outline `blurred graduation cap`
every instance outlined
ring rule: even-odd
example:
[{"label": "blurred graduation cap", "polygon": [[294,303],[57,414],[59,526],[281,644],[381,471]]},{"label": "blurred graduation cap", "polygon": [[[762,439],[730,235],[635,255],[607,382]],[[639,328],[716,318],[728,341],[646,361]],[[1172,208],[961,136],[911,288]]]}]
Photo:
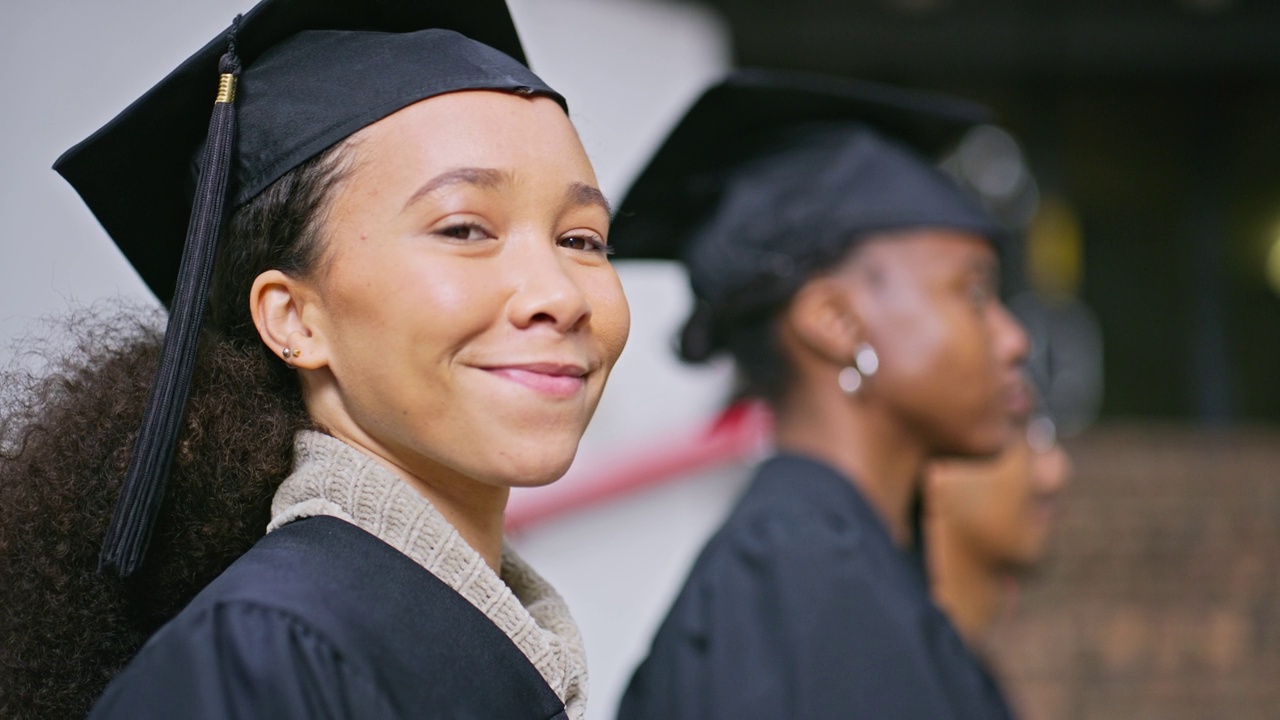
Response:
[{"label": "blurred graduation cap", "polygon": [[[127,576],[140,567],[163,496],[174,445],[181,430],[217,242],[226,213],[253,198],[286,173],[360,129],[417,101],[454,91],[487,89],[551,97],[564,106],[564,100],[525,66],[523,50],[504,0],[263,0],[100,130],[65,153],[54,166],[74,187],[152,291],[171,308],[160,367],[99,564]],[[200,169],[193,198],[190,193],[193,164]]]},{"label": "blurred graduation cap", "polygon": [[989,118],[986,108],[960,99],[862,81],[778,71],[741,68],[704,92],[674,129],[624,197],[611,228],[611,242],[618,258],[680,259],[687,265],[698,306],[684,333],[682,352],[688,360],[704,359],[723,345],[723,326],[733,318],[772,311],[825,263],[835,262],[860,238],[872,233],[917,227],[966,230],[999,243],[1005,230],[963,190],[934,166],[940,154],[954,145],[965,131]]}]

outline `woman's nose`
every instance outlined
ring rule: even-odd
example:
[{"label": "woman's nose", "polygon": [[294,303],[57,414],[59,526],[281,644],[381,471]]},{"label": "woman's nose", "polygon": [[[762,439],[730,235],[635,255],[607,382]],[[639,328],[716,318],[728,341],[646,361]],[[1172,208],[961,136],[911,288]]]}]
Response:
[{"label": "woman's nose", "polygon": [[1073,471],[1073,463],[1064,448],[1059,444],[1055,444],[1052,448],[1041,454],[1037,459],[1038,468],[1037,481],[1041,491],[1049,493],[1057,493],[1069,484]]},{"label": "woman's nose", "polygon": [[1027,359],[1030,349],[1030,342],[1028,334],[1016,317],[1002,303],[997,307],[996,328],[996,341],[1000,357],[1007,360],[1012,364],[1020,365]]},{"label": "woman's nose", "polygon": [[562,333],[569,332],[586,324],[591,315],[591,303],[566,266],[568,261],[563,257],[563,250],[545,239],[534,247],[512,255],[510,273],[515,286],[509,305],[510,320],[517,327],[524,329],[540,324],[545,324]]}]

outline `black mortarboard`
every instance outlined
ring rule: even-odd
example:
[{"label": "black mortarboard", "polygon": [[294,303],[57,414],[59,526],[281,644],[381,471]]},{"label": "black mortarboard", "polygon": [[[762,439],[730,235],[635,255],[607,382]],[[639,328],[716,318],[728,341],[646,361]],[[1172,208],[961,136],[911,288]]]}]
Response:
[{"label": "black mortarboard", "polygon": [[[237,90],[238,151],[233,160],[231,207],[238,206],[289,170],[358,129],[417,100],[457,90],[489,88],[535,92],[561,98],[521,64],[526,60],[504,0],[266,0],[245,13],[236,32],[236,53],[245,68]],[[171,299],[189,217],[192,164],[204,140],[219,79],[219,58],[227,51],[228,28],[110,122],[60,157],[54,167],[73,185],[143,279],[163,303]],[[307,30],[372,31],[407,33],[432,28],[452,31],[497,50],[500,54],[442,31],[438,37],[380,38],[362,33],[326,33],[282,43]],[[272,62],[269,68],[256,62],[266,53]]]},{"label": "black mortarboard", "polygon": [[969,128],[988,117],[984,108],[958,99],[866,82],[763,70],[739,70],[706,91],[687,112],[625,196],[611,229],[611,241],[619,258],[682,259],[687,266],[698,307],[685,332],[683,354],[697,360],[722,347],[728,318],[759,314],[779,305],[822,265],[836,261],[857,239],[870,233],[915,227],[942,227],[967,230],[995,241],[1003,235],[1003,228],[959,187],[934,167],[934,160]]},{"label": "black mortarboard", "polygon": [[[153,292],[171,308],[160,367],[101,561],[128,576],[140,565],[163,494],[174,443],[181,428],[216,245],[226,213],[248,201],[284,174],[360,129],[415,102],[448,92],[485,89],[550,96],[563,106],[565,101],[524,66],[523,50],[504,0],[263,0],[95,134],[59,157],[55,167],[75,188]],[[193,201],[190,191],[193,163],[200,168]]]}]

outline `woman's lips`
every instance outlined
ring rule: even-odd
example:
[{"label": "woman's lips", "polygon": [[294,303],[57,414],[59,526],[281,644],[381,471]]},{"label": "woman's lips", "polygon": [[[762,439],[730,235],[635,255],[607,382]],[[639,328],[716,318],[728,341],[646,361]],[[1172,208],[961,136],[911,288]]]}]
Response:
[{"label": "woman's lips", "polygon": [[1029,391],[1024,382],[1019,381],[1008,386],[1005,398],[1007,412],[1015,418],[1024,418],[1028,416],[1032,408],[1032,399]]},{"label": "woman's lips", "polygon": [[560,398],[569,397],[575,394],[585,386],[585,376],[587,372],[584,368],[574,365],[552,364],[538,364],[534,365],[505,366],[485,368],[486,371],[544,394]]}]

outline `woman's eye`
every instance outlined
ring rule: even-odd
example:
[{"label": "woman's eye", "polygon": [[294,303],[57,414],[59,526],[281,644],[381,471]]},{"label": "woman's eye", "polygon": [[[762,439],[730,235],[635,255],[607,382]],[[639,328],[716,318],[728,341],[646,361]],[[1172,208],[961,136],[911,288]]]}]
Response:
[{"label": "woman's eye", "polygon": [[468,241],[482,240],[491,237],[490,233],[483,227],[477,224],[471,223],[466,223],[446,227],[435,231],[435,234],[444,236],[452,239]]},{"label": "woman's eye", "polygon": [[559,246],[575,250],[594,252],[606,255],[612,254],[613,248],[602,239],[593,235],[576,235],[561,238],[558,242]]},{"label": "woman's eye", "polygon": [[969,299],[976,305],[985,305],[993,298],[994,294],[990,288],[981,284],[970,285],[969,294]]}]

